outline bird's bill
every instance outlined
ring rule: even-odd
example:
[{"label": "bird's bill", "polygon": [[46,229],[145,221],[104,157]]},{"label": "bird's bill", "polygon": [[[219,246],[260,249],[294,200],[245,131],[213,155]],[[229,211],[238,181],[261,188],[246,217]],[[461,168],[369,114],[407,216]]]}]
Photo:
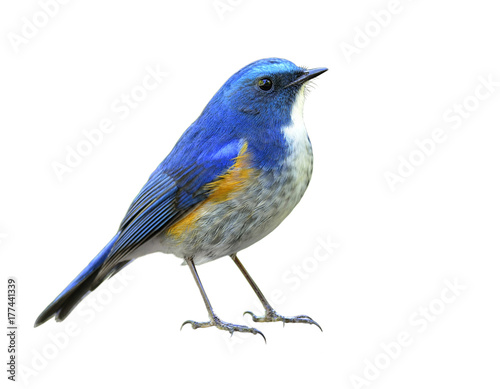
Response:
[{"label": "bird's bill", "polygon": [[294,81],[285,86],[285,88],[286,88],[293,85],[301,84],[314,78],[320,75],[328,70],[327,68],[314,68],[316,69],[305,70],[303,74],[301,75]]}]

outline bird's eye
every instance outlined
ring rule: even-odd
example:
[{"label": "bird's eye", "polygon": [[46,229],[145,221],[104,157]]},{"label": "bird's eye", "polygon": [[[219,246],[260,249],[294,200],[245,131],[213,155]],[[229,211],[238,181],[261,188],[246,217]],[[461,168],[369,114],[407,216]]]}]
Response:
[{"label": "bird's eye", "polygon": [[272,81],[268,78],[263,78],[258,81],[258,86],[261,90],[266,91],[272,90],[271,89],[273,85]]}]

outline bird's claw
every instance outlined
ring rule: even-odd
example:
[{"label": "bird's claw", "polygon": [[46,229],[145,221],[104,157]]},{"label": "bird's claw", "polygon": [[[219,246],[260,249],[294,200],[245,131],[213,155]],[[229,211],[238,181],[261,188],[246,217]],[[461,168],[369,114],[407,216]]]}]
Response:
[{"label": "bird's claw", "polygon": [[279,314],[273,310],[267,310],[265,316],[256,316],[253,312],[249,311],[245,311],[244,314],[250,314],[254,322],[277,322],[279,321],[283,322],[283,327],[287,323],[298,323],[311,324],[316,326],[322,331],[323,331],[320,325],[314,320],[310,317],[306,315],[290,316],[283,316]]},{"label": "bird's claw", "polygon": [[205,322],[197,322],[192,320],[188,320],[184,322],[181,326],[182,331],[183,326],[190,323],[193,329],[204,328],[215,326],[217,328],[223,330],[228,331],[232,336],[234,332],[246,332],[254,334],[258,334],[262,336],[266,344],[267,341],[263,333],[257,329],[252,327],[248,327],[243,325],[239,325],[226,322],[221,320],[216,316],[212,320]]},{"label": "bird's claw", "polygon": [[212,326],[211,322],[198,322],[191,320],[187,320],[182,324],[180,329],[182,330],[183,326],[190,323],[193,329],[204,328]]}]

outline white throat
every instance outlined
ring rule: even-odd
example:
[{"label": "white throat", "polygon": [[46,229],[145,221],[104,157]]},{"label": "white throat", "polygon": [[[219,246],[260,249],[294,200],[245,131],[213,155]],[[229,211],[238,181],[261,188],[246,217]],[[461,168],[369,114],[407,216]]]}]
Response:
[{"label": "white throat", "polygon": [[292,149],[301,148],[310,144],[307,134],[307,132],[303,118],[303,112],[305,97],[305,85],[302,85],[297,95],[291,111],[291,124],[283,129],[283,132],[287,141]]}]

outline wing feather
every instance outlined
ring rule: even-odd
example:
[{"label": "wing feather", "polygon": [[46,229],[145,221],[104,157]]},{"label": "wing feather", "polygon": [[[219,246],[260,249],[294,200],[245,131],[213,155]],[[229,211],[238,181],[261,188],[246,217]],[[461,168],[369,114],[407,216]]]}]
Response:
[{"label": "wing feather", "polygon": [[120,225],[119,235],[107,259],[100,270],[96,279],[96,283],[111,274],[130,260],[127,255],[147,241],[171,226],[192,210],[201,202],[207,198],[212,188],[211,184],[222,178],[235,162],[245,142],[237,140],[225,145],[222,148],[215,146],[205,148],[205,152],[192,162],[185,160],[177,153],[172,152],[153,173],[145,185],[133,201]]}]

